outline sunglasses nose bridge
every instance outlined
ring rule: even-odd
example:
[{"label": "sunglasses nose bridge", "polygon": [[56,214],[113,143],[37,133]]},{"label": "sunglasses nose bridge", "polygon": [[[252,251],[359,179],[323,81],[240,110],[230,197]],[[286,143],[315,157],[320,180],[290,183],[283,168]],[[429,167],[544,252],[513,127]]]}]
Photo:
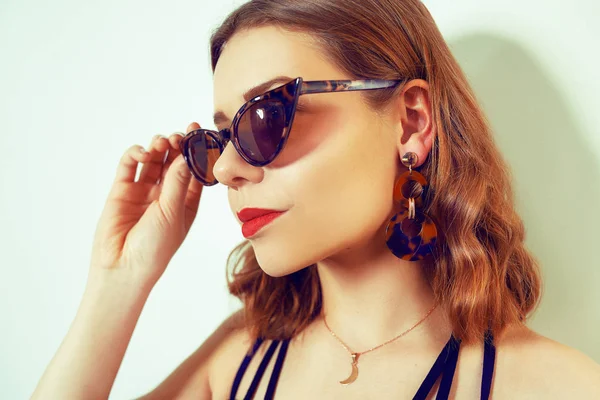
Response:
[{"label": "sunglasses nose bridge", "polygon": [[225,128],[218,132],[224,144],[227,144],[231,139],[231,132],[229,128]]},{"label": "sunglasses nose bridge", "polygon": [[218,135],[221,142],[223,151],[231,140],[232,139],[231,134],[231,132],[229,128],[225,128],[220,131],[219,131]]}]

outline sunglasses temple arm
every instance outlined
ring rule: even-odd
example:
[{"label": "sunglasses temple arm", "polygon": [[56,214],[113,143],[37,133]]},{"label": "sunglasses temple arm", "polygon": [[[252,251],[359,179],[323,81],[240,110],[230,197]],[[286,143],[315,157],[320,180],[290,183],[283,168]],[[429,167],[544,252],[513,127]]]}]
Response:
[{"label": "sunglasses temple arm", "polygon": [[380,80],[375,79],[371,80],[338,80],[316,81],[303,81],[301,87],[300,94],[323,93],[329,92],[350,91],[383,89],[396,86],[403,81],[401,80]]}]

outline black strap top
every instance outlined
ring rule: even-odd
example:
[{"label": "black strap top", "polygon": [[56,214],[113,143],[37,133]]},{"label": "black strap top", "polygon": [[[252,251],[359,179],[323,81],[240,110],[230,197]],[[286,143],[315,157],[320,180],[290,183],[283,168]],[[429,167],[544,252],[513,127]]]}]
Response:
[{"label": "black strap top", "polygon": [[[442,376],[436,400],[447,400],[449,395],[460,349],[460,342],[452,335],[440,353],[429,372],[414,396],[412,400],[425,400],[440,375]],[[289,339],[281,341],[277,340],[272,341],[261,362],[246,394],[244,400],[252,399],[258,387],[266,369],[277,347],[281,343],[274,368],[265,395],[265,400],[272,400],[287,351],[289,343]],[[491,388],[495,359],[495,349],[493,335],[488,331],[484,340],[484,347],[483,370],[481,390],[481,400],[488,400]],[[244,357],[234,380],[229,400],[234,400],[245,372],[253,357],[263,342],[264,338],[258,338],[254,344],[249,354]]]}]

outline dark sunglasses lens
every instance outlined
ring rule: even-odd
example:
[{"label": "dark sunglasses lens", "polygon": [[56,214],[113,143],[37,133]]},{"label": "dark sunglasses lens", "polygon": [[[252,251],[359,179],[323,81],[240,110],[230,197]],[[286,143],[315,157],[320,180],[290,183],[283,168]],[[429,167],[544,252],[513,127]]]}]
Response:
[{"label": "dark sunglasses lens", "polygon": [[286,124],[285,109],[284,105],[278,100],[265,100],[256,103],[248,108],[241,117],[237,127],[239,143],[242,150],[249,158],[257,162],[262,163],[272,158],[283,138]]},{"label": "dark sunglasses lens", "polygon": [[213,168],[221,153],[220,145],[210,133],[204,131],[194,135],[189,139],[188,148],[188,155],[191,160],[194,174],[204,183],[211,184],[217,183],[213,172]]}]

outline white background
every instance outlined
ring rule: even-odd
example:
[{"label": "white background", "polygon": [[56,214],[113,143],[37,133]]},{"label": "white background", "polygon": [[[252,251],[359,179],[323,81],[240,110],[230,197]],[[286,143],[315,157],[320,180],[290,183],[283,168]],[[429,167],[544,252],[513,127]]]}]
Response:
[{"label": "white background", "polygon": [[[0,161],[0,399],[28,399],[66,333],[78,309],[87,276],[92,236],[122,152],[132,144],[148,145],[152,135],[183,131],[192,120],[208,127],[212,113],[212,87],[208,48],[209,34],[239,1],[118,1],[88,2],[57,0],[52,2],[4,0],[0,5],[0,143],[3,155]],[[428,0],[427,5],[470,80],[494,128],[498,142],[513,170],[519,210],[525,221],[528,245],[542,263],[546,287],[542,305],[529,326],[545,335],[579,349],[600,362],[600,254],[600,161],[598,51],[600,4],[597,0],[487,0]],[[225,186],[219,185],[204,190],[197,222],[147,301],[113,388],[111,399],[130,399],[151,390],[184,359],[240,304],[226,292],[225,263],[229,251],[244,238],[228,207]]]}]

